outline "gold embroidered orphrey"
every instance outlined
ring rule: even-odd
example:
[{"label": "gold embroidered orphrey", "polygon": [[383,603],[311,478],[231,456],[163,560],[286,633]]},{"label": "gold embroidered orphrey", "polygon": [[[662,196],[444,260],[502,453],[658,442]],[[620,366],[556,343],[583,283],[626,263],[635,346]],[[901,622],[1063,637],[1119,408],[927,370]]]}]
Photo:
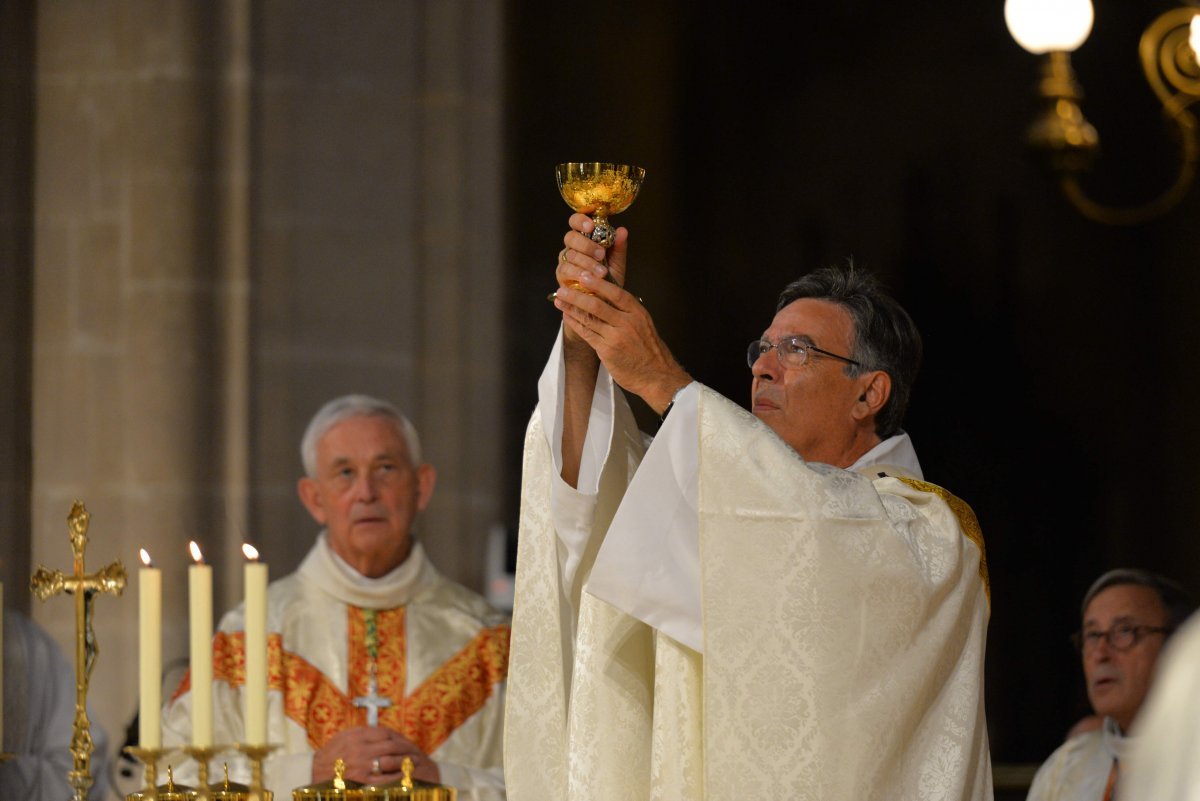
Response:
[{"label": "gold embroidered orphrey", "polygon": [[979,573],[990,606],[990,580],[988,571],[985,546],[981,527],[973,510],[967,503],[939,485],[908,477],[898,477],[899,480],[916,490],[935,494],[945,501],[957,518],[965,536],[978,547],[980,556]]},{"label": "gold embroidered orphrey", "polygon": [[93,597],[98,592],[121,595],[126,583],[126,573],[119,559],[93,574],[87,574],[85,568],[85,554],[90,516],[82,502],[77,500],[73,503],[68,519],[69,536],[73,555],[73,572],[69,574],[39,566],[31,580],[31,590],[41,601],[58,594],[74,594],[76,705],[73,732],[70,748],[73,758],[73,768],[68,774],[68,781],[73,790],[73,801],[84,801],[93,782],[90,770],[90,758],[94,747],[86,705],[90,676],[99,651],[93,627]]}]

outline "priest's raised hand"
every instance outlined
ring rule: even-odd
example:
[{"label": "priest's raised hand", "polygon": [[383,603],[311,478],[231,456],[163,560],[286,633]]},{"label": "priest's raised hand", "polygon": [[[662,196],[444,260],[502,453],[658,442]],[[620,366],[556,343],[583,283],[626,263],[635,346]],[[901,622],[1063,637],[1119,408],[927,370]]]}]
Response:
[{"label": "priest's raised hand", "polygon": [[691,378],[675,359],[657,331],[649,312],[637,297],[623,288],[626,277],[629,233],[624,227],[617,229],[616,242],[607,253],[587,237],[595,223],[585,215],[576,214],[571,217],[556,271],[559,288],[555,294],[555,306],[563,312],[565,349],[570,362],[572,344],[582,341],[591,348],[618,385],[642,398],[658,414],[663,414],[677,390],[692,382]]}]

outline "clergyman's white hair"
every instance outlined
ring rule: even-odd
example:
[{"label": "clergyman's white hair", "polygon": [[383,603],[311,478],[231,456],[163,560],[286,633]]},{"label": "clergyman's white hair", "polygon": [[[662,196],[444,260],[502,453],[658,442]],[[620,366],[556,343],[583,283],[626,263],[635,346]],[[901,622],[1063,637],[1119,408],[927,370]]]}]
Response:
[{"label": "clergyman's white hair", "polygon": [[406,416],[390,403],[367,395],[353,394],[336,398],[323,405],[309,423],[302,438],[300,450],[305,474],[311,478],[316,478],[318,444],[327,432],[340,423],[354,417],[381,417],[394,423],[397,431],[406,443],[411,461],[414,466],[422,464],[420,440],[416,429]]}]

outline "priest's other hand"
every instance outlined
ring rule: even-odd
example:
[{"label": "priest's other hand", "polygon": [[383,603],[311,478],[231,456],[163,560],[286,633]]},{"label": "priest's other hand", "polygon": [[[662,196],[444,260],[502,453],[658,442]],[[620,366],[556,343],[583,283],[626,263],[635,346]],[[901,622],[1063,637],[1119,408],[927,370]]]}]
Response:
[{"label": "priest's other hand", "polygon": [[341,758],[346,764],[345,778],[368,785],[380,785],[398,781],[402,776],[401,767],[404,756],[411,758],[414,764],[414,778],[433,783],[440,783],[440,770],[434,761],[405,736],[388,728],[362,726],[345,730],[335,735],[313,754],[312,781],[318,783],[334,778],[334,760]]},{"label": "priest's other hand", "polygon": [[[611,280],[622,287],[625,282],[628,242],[628,230],[623,227],[616,228],[614,245],[607,250],[591,240],[590,235],[595,226],[594,221],[586,215],[577,213],[569,218],[570,229],[563,237],[564,248],[559,252],[556,279],[560,286],[577,286],[582,274],[587,273],[601,279],[611,272]],[[564,330],[564,342],[568,346],[585,344],[575,330],[568,326]]]}]

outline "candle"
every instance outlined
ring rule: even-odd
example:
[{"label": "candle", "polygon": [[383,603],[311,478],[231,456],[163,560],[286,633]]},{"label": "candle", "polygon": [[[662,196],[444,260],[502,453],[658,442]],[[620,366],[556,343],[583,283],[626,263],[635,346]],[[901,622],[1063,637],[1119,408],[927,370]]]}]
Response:
[{"label": "candle", "polygon": [[268,686],[266,608],[266,595],[268,579],[268,565],[258,561],[258,552],[252,545],[244,544],[242,548],[247,561],[244,567],[245,660],[246,670],[245,693],[245,724],[246,740],[249,745],[265,745],[267,741],[267,692]]},{"label": "candle", "polygon": [[189,545],[195,564],[189,567],[189,608],[190,664],[192,707],[192,746],[198,748],[207,748],[212,746],[212,582],[211,567],[203,563],[203,557],[197,544],[193,540]]},{"label": "candle", "polygon": [[145,549],[140,549],[140,557],[144,566],[139,572],[139,667],[140,689],[139,714],[139,746],[145,749],[157,749],[161,747],[161,728],[160,724],[162,673],[161,650],[161,593],[162,581],[161,570],[153,567],[149,554]]}]

